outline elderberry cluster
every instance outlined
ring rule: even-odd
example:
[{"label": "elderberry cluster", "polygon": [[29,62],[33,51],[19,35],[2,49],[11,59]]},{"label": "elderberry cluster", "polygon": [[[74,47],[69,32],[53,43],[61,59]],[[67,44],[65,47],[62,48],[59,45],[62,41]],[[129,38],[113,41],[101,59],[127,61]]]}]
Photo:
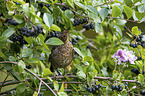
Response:
[{"label": "elderberry cluster", "polygon": [[19,24],[13,19],[9,19],[8,22],[10,24],[15,26]]},{"label": "elderberry cluster", "polygon": [[21,44],[19,45],[26,44],[28,43],[24,40],[23,36],[19,35],[18,35],[14,33],[10,38],[10,40],[14,41],[12,42],[17,42],[17,41]]},{"label": "elderberry cluster", "polygon": [[125,89],[129,88],[128,87],[128,82],[125,82]]},{"label": "elderberry cluster", "polygon": [[30,65],[26,65],[27,70],[28,69],[31,69],[33,67]]},{"label": "elderberry cluster", "polygon": [[43,2],[39,2],[41,3],[38,3],[38,6],[42,8],[43,6],[50,7],[50,4],[44,4]]},{"label": "elderberry cluster", "polygon": [[145,91],[143,90],[141,90],[140,94],[143,95],[145,95]]},{"label": "elderberry cluster", "polygon": [[31,36],[35,37],[33,36],[38,36],[39,34],[43,34],[42,27],[38,26],[36,27],[32,27],[34,28],[30,29],[25,26],[26,27],[23,27],[20,29],[17,30],[21,33],[20,34],[27,37]]},{"label": "elderberry cluster", "polygon": [[87,87],[87,91],[91,93],[96,93],[97,89],[99,91],[102,86],[101,84],[97,84],[99,85],[95,85],[94,87],[91,87],[93,88]]},{"label": "elderberry cluster", "polygon": [[62,9],[64,11],[70,8],[64,6]]},{"label": "elderberry cluster", "polygon": [[75,18],[73,22],[73,26],[79,25],[80,24],[87,23],[89,21],[85,18],[83,18],[83,20],[76,18]]},{"label": "elderberry cluster", "polygon": [[58,31],[53,31],[55,32],[50,32],[48,33],[46,38],[45,41],[52,37],[58,37],[58,36],[60,32]]},{"label": "elderberry cluster", "polygon": [[139,70],[135,68],[131,69],[131,72],[135,73],[136,75],[140,74]]},{"label": "elderberry cluster", "polygon": [[79,37],[75,37],[77,38],[72,38],[72,44],[74,45],[78,43],[79,39]]},{"label": "elderberry cluster", "polygon": [[123,90],[122,86],[119,84],[118,86],[116,85],[112,85],[111,88],[112,90],[116,90],[119,91],[119,92]]},{"label": "elderberry cluster", "polygon": [[[143,32],[142,31],[141,35],[137,36],[133,35],[133,40],[137,41],[136,42],[135,44],[131,43],[130,42],[130,47],[136,48],[139,44],[140,45],[143,47],[145,46],[144,41],[142,41],[143,36]],[[141,31],[140,28],[139,31]]]},{"label": "elderberry cluster", "polygon": [[95,28],[94,23],[87,23],[82,26],[82,27],[86,29],[87,30],[94,29]]}]

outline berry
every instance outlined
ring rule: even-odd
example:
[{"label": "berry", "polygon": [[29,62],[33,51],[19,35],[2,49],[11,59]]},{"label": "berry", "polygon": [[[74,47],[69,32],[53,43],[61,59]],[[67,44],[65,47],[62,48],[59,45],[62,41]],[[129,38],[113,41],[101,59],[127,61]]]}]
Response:
[{"label": "berry", "polygon": [[95,89],[98,90],[99,88],[98,84],[97,86],[96,84]]},{"label": "berry", "polygon": [[88,24],[86,27],[86,30],[89,30],[90,28],[90,26]]},{"label": "berry", "polygon": [[62,9],[64,11],[68,9],[70,9],[64,6]]},{"label": "berry", "polygon": [[140,94],[143,95],[144,95],[144,90],[141,90]]},{"label": "berry", "polygon": [[123,86],[119,84],[118,87],[121,88]]},{"label": "berry", "polygon": [[42,92],[41,94],[38,94],[38,96],[43,96]]},{"label": "berry", "polygon": [[95,93],[96,91],[95,87],[92,88],[92,93]]},{"label": "berry", "polygon": [[94,29],[95,28],[93,23],[90,23],[90,29]]},{"label": "berry", "polygon": [[81,27],[86,28],[87,24],[85,24]]},{"label": "berry", "polygon": [[138,29],[138,31],[141,31],[141,29]]},{"label": "berry", "polygon": [[19,5],[19,2],[15,2],[16,5]]},{"label": "berry", "polygon": [[128,87],[125,83],[125,89],[129,88]]},{"label": "berry", "polygon": [[88,86],[87,91],[91,93],[92,92],[92,88],[89,88]]},{"label": "berry", "polygon": [[118,90],[119,92],[123,90],[122,88],[118,88],[117,92]]},{"label": "berry", "polygon": [[86,46],[87,50],[90,46],[88,45]]},{"label": "berry", "polygon": [[28,69],[31,69],[33,67],[30,65],[26,65],[27,70]]},{"label": "berry", "polygon": [[54,32],[50,32],[50,36],[53,37],[55,37],[55,33]]},{"label": "berry", "polygon": [[79,37],[76,37],[76,40],[79,40]]},{"label": "berry", "polygon": [[136,36],[134,34],[133,39],[136,39]]},{"label": "berry", "polygon": [[127,29],[127,26],[124,26],[124,29]]},{"label": "berry", "polygon": [[86,23],[87,21],[87,19],[85,18],[83,18],[83,23]]},{"label": "berry", "polygon": [[135,45],[132,43],[130,43],[130,47],[133,47]]},{"label": "berry", "polygon": [[98,84],[98,87],[101,88],[103,86],[100,84]]},{"label": "berry", "polygon": [[115,86],[115,88],[117,91],[119,87],[117,86]]},{"label": "berry", "polygon": [[141,41],[141,38],[137,37],[136,41],[138,42]]},{"label": "berry", "polygon": [[45,5],[41,2],[37,4],[39,5],[37,6],[43,7]]},{"label": "berry", "polygon": [[141,36],[142,35],[145,33],[141,32]]},{"label": "berry", "polygon": [[47,4],[44,6],[49,7],[50,7],[50,4]]},{"label": "berry", "polygon": [[83,24],[83,22],[80,18],[79,20],[80,24]]},{"label": "berry", "polygon": [[142,59],[141,55],[138,59],[138,60],[142,60]]},{"label": "berry", "polygon": [[134,68],[130,70],[132,71],[130,72],[132,72],[138,75],[139,74],[141,73],[137,70],[139,69]]},{"label": "berry", "polygon": [[111,88],[113,90],[115,90],[115,85],[112,85]]},{"label": "berry", "polygon": [[125,85],[128,85],[128,82],[125,82]]}]

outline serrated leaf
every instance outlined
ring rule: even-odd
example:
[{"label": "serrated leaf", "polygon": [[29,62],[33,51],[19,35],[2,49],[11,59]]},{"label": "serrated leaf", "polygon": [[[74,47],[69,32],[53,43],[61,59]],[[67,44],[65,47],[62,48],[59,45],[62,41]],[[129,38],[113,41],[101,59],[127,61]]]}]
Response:
[{"label": "serrated leaf", "polygon": [[50,30],[57,31],[61,32],[61,31],[60,27],[54,24],[52,24],[52,27],[51,25]]},{"label": "serrated leaf", "polygon": [[59,85],[57,81],[52,82],[54,83],[54,88],[57,92],[59,89]]},{"label": "serrated leaf", "polygon": [[122,15],[121,14],[121,10],[122,9],[118,8],[115,4],[112,9],[112,16],[115,17]]},{"label": "serrated leaf", "polygon": [[101,18],[104,20],[108,14],[108,9],[104,8],[103,7],[100,11]]},{"label": "serrated leaf", "polygon": [[76,47],[74,47],[74,49],[80,56],[84,57],[84,56],[80,50]]},{"label": "serrated leaf", "polygon": [[48,13],[44,13],[43,18],[43,20],[48,27],[51,27],[53,23],[53,19],[51,15]]},{"label": "serrated leaf", "polygon": [[23,23],[24,17],[24,16],[20,14],[17,14],[13,16],[14,20],[18,23]]},{"label": "serrated leaf", "polygon": [[8,38],[9,37],[15,32],[14,27],[10,27],[4,31],[2,35],[3,37]]},{"label": "serrated leaf", "polygon": [[141,74],[139,74],[138,76],[138,80],[142,85],[144,82],[144,76]]},{"label": "serrated leaf", "polygon": [[133,13],[133,12],[131,8],[127,6],[123,6],[124,11],[127,16],[128,19],[132,17]]},{"label": "serrated leaf", "polygon": [[66,10],[65,12],[65,16],[68,18],[73,18],[74,16],[73,12],[70,10]]},{"label": "serrated leaf", "polygon": [[27,57],[31,55],[33,51],[33,50],[29,48],[26,48],[22,50],[22,57]]},{"label": "serrated leaf", "polygon": [[26,85],[22,83],[18,85],[17,85],[16,89],[18,93],[21,93],[25,91],[26,87]]},{"label": "serrated leaf", "polygon": [[138,30],[138,26],[134,26],[131,30],[134,35],[140,35],[141,33],[142,32]]},{"label": "serrated leaf", "polygon": [[60,45],[64,44],[61,40],[55,37],[51,37],[53,38],[48,39],[45,43],[49,45]]}]

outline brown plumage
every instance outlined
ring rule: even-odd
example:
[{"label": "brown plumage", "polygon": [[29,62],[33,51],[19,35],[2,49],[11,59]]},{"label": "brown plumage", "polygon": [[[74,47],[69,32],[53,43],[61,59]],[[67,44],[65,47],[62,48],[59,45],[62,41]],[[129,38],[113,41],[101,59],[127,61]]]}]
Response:
[{"label": "brown plumage", "polygon": [[69,40],[68,39],[68,30],[64,30],[66,31],[61,32],[58,37],[60,39],[65,43],[62,45],[54,46],[52,49],[51,53],[49,57],[49,61],[51,64],[51,69],[50,67],[51,71],[57,70],[55,69],[60,68],[64,68],[65,69],[71,62],[73,58],[73,46]]}]

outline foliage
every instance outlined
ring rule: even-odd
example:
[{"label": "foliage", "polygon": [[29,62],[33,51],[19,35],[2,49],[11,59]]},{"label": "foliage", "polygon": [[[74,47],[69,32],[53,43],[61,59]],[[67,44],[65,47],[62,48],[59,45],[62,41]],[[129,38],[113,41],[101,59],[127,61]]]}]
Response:
[{"label": "foliage", "polygon": [[[6,74],[6,76],[2,82],[0,82],[0,95],[6,94],[4,95],[20,96],[18,95],[27,96],[38,96],[45,95],[43,96],[57,95],[61,96],[74,95],[88,95],[93,96],[100,95],[104,96],[111,95],[119,95],[123,96],[138,95],[145,95],[144,86],[145,82],[144,79],[144,61],[145,57],[144,42],[144,36],[140,29],[136,26],[130,29],[125,25],[128,21],[140,23],[144,22],[145,20],[144,0],[1,0],[0,11],[0,72]],[[58,46],[65,43],[58,38],[59,33],[65,30],[69,29],[69,41],[71,41],[73,45],[75,53],[74,54],[74,58],[70,65],[66,69],[66,74],[63,68],[58,68],[56,72],[51,72],[49,58],[53,46]],[[133,51],[135,56],[139,57],[135,62],[135,64],[125,61],[119,65],[115,63],[112,57],[114,53],[116,53],[118,49],[124,49],[132,52]],[[92,33],[96,33],[95,38],[87,38]],[[13,85],[11,84],[15,84],[16,86],[9,87],[6,92],[5,86]],[[103,30],[107,28],[112,31]],[[8,77],[13,78],[8,81]],[[87,32],[87,35],[84,35],[84,32]],[[125,29],[126,33],[123,33]],[[53,76],[54,73],[57,76]]]}]

